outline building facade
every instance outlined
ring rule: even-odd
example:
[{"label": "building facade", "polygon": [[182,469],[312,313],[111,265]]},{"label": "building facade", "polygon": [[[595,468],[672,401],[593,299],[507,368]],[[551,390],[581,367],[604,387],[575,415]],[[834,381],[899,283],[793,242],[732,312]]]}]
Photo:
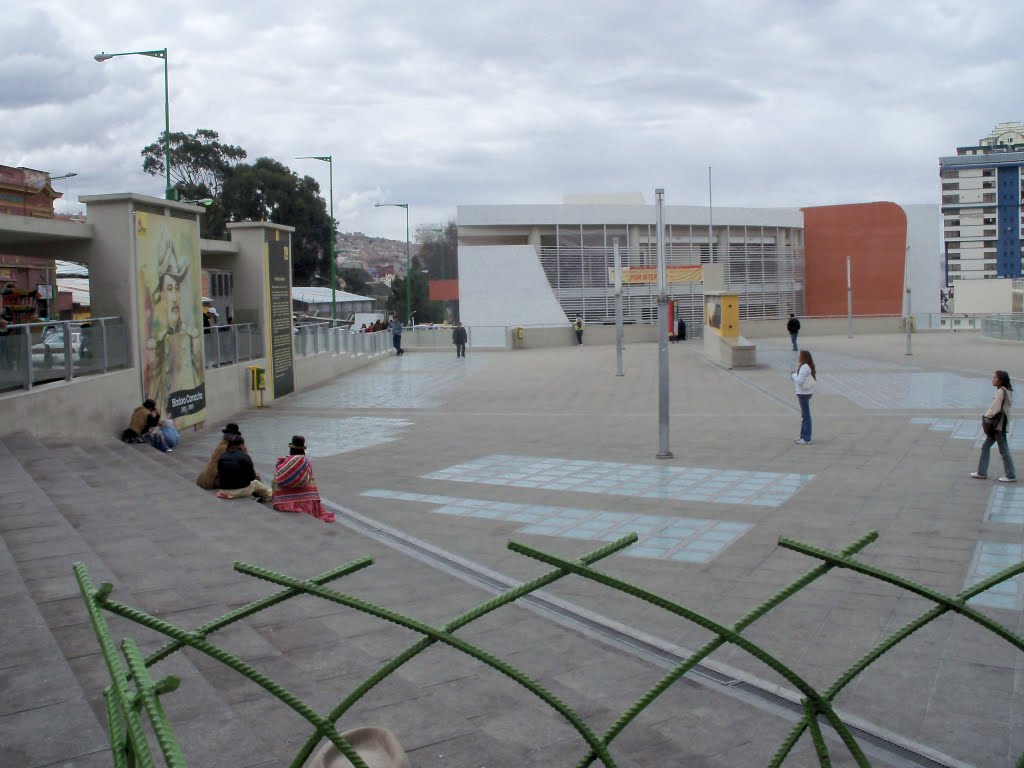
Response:
[{"label": "building facade", "polygon": [[1024,221],[1021,204],[1024,199],[1022,172],[1024,165],[1024,122],[999,123],[978,145],[957,148],[956,156],[939,158],[942,193],[943,235],[947,284],[961,279],[1019,278],[1022,274],[1022,255],[1021,234]]},{"label": "building facade", "polygon": [[[939,206],[901,206],[887,201],[845,205],[796,208],[715,208],[665,205],[663,213],[668,292],[675,314],[696,331],[703,323],[705,288],[739,294],[741,320],[783,320],[791,313],[821,317],[846,316],[849,301],[856,316],[900,316],[908,310],[906,287],[914,284],[914,313],[938,312],[942,279]],[[558,326],[580,315],[586,323],[611,324],[615,317],[614,254],[617,240],[623,271],[623,314],[626,323],[649,324],[657,321],[657,229],[655,208],[638,195],[631,199],[568,198],[562,205],[466,205],[457,207],[459,319],[471,326]]]}]

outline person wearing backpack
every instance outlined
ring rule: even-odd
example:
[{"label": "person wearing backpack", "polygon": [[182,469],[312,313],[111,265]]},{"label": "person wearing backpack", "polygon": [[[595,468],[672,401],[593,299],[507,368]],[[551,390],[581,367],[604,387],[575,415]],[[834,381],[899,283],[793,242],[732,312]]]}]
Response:
[{"label": "person wearing backpack", "polygon": [[786,327],[791,339],[792,345],[792,351],[798,351],[798,337],[801,326],[800,322],[796,317],[794,313],[790,312]]},{"label": "person wearing backpack", "polygon": [[1004,475],[997,479],[1001,482],[1012,483],[1017,481],[1014,464],[1007,445],[1007,434],[1012,403],[1012,386],[1008,372],[996,369],[992,378],[992,385],[997,388],[992,404],[983,416],[983,428],[986,420],[990,420],[991,427],[985,429],[986,437],[981,449],[977,471],[971,473],[970,476],[976,479],[986,479],[990,455],[991,446],[997,443],[1004,467]]},{"label": "person wearing backpack", "polygon": [[798,369],[790,374],[795,386],[795,391],[801,408],[801,422],[800,437],[793,441],[799,445],[807,445],[812,444],[812,422],[810,410],[810,400],[815,388],[816,378],[816,371],[811,353],[806,350],[800,350],[798,360]]}]

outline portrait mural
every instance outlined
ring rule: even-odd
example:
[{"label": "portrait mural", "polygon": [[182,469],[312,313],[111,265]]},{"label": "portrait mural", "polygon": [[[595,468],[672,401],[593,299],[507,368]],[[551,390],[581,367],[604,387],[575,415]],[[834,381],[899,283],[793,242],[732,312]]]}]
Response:
[{"label": "portrait mural", "polygon": [[139,320],[144,396],[155,400],[162,415],[174,419],[179,429],[205,420],[205,388],[203,354],[201,279],[198,228],[195,221],[136,212],[136,246],[139,294]]}]

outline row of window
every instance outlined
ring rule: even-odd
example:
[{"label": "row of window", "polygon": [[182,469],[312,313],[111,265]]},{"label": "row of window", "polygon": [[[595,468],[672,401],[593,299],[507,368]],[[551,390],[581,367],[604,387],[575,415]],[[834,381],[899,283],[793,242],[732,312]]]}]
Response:
[{"label": "row of window", "polygon": [[[960,171],[953,169],[943,169],[940,173],[940,178],[947,179],[960,178]],[[995,169],[987,168],[982,170],[981,177],[993,177],[995,174]],[[973,177],[973,174],[967,174],[965,178]]]}]

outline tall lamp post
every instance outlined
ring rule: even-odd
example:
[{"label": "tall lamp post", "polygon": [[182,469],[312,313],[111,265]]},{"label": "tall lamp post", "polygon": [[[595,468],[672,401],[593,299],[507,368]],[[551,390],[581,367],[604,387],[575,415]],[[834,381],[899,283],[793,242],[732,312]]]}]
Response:
[{"label": "tall lamp post", "polygon": [[167,56],[168,52],[166,48],[158,50],[111,53],[102,52],[94,56],[94,60],[101,63],[118,56],[139,55],[162,59],[164,64],[165,108],[165,131],[164,135],[165,153],[165,175],[166,179],[165,190],[165,199],[172,200],[176,197],[170,181],[170,143],[169,120],[169,98]]},{"label": "tall lamp post", "polygon": [[407,314],[408,312],[407,324],[411,325],[412,310],[411,303],[411,266],[409,228],[409,203],[391,203],[377,202],[374,207],[397,207],[404,208],[406,212],[406,254],[407,258],[406,267],[406,276],[405,280],[406,284]]},{"label": "tall lamp post", "polygon": [[336,325],[336,239],[335,222],[333,212],[333,155],[326,156],[302,156],[295,159],[315,159],[329,163],[330,176],[329,185],[331,230],[330,245],[330,272],[331,294],[332,298],[331,307],[332,333]]}]

